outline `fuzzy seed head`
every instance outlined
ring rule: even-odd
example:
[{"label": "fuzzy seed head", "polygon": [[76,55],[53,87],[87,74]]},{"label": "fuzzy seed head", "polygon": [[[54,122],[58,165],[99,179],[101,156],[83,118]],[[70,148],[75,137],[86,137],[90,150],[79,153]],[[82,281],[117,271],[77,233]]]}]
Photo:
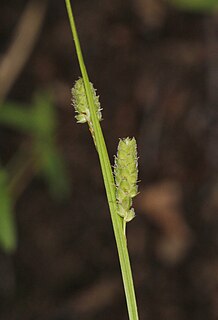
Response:
[{"label": "fuzzy seed head", "polygon": [[137,147],[135,138],[126,138],[120,140],[118,147],[117,155],[115,158],[115,163],[114,170],[116,189],[116,197],[118,205],[118,213],[127,221],[132,220],[135,215],[134,210],[131,208],[132,204],[132,198],[136,196],[138,192],[137,180],[138,178],[138,168]]},{"label": "fuzzy seed head", "polygon": [[[83,79],[79,78],[75,83],[74,87],[72,89],[72,103],[74,107],[76,114],[75,119],[76,117],[77,123],[83,123],[88,122],[89,126],[92,128],[90,111],[84,85]],[[102,120],[102,116],[100,104],[99,100],[99,96],[96,95],[96,91],[94,88],[92,83],[90,81],[90,85],[93,96],[95,107],[96,113],[99,120],[100,121]]]}]

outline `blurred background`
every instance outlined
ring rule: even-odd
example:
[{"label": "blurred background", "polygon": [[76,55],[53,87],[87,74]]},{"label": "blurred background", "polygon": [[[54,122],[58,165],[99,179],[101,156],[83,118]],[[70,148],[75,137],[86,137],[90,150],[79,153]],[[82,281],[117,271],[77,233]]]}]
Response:
[{"label": "blurred background", "polygon": [[[74,0],[72,3],[86,63],[90,77],[100,97],[104,120],[102,124],[112,164],[119,137],[135,136],[138,142],[140,178],[140,195],[135,199],[136,217],[127,227],[128,241],[141,320],[207,320],[218,319],[218,131],[218,21],[217,0]],[[0,7],[0,243],[0,318],[6,320],[20,319],[24,320],[127,319],[127,314],[114,237],[97,155],[87,127],[76,124],[69,91],[80,74],[70,30],[64,1],[15,0],[11,1],[2,0]]]}]

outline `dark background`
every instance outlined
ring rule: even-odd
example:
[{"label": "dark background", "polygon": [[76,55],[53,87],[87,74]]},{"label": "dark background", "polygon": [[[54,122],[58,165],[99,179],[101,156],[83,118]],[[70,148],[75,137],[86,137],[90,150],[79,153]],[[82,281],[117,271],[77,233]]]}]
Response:
[{"label": "dark background", "polygon": [[[182,11],[163,1],[74,0],[73,7],[86,63],[90,78],[98,92],[103,110],[103,130],[112,163],[119,137],[135,136],[138,142],[140,194],[135,201],[136,217],[127,227],[128,241],[136,289],[140,318],[151,320],[203,320],[218,319],[218,158],[217,148],[218,62],[218,23],[215,13],[187,11]],[[70,90],[80,73],[70,30],[64,1],[51,0],[47,5],[43,24],[30,54],[4,100],[29,103],[37,90],[51,91],[58,116],[57,142],[63,156],[70,182],[70,196],[61,203],[52,198],[44,181],[39,175],[32,174],[16,201],[16,221],[18,233],[18,248],[12,255],[1,252],[0,261],[0,318],[5,320],[20,319],[24,320],[127,319],[127,314],[116,249],[107,203],[96,151],[86,126],[76,124],[73,109],[70,105]],[[28,2],[19,0],[15,1],[1,1],[0,15],[1,57],[7,54],[15,31]],[[26,137],[3,125],[0,129],[0,151],[5,166]]]}]

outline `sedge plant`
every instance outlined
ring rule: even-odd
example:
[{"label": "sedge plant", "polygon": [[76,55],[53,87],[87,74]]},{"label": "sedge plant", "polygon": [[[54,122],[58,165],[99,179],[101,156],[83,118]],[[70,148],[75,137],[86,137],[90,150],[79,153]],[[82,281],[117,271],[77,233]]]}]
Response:
[{"label": "sedge plant", "polygon": [[101,109],[99,99],[93,86],[89,78],[85,65],[77,32],[71,5],[70,0],[65,0],[68,15],[76,50],[82,77],[76,82],[72,90],[72,100],[76,113],[75,117],[78,123],[87,123],[95,145],[98,154],[110,211],[115,238],[117,247],[125,293],[129,318],[131,320],[139,320],[132,274],[127,245],[126,234],[126,223],[132,220],[135,215],[132,205],[132,198],[136,196],[138,192],[137,182],[138,176],[137,150],[135,138],[130,138],[120,139],[117,154],[115,158],[114,173],[113,173],[100,123],[102,119]]}]

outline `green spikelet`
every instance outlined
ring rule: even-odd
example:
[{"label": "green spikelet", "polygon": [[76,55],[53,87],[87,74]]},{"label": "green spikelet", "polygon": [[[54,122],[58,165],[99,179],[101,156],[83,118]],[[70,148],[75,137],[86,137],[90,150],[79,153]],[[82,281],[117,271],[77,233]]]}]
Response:
[{"label": "green spikelet", "polygon": [[115,163],[114,170],[116,189],[116,197],[117,201],[118,213],[124,220],[124,234],[125,232],[125,228],[126,222],[130,221],[134,218],[135,214],[134,210],[132,207],[132,198],[136,196],[138,192],[137,180],[138,178],[138,168],[137,147],[135,138],[126,138],[120,140],[118,147],[117,155],[115,158]]},{"label": "green spikelet", "polygon": [[[91,119],[90,111],[86,94],[83,79],[79,78],[75,83],[74,87],[72,89],[72,103],[74,107],[76,114],[75,119],[76,117],[77,123],[85,123],[87,122],[95,144],[95,138],[93,126]],[[90,81],[90,85],[93,96],[94,101],[96,110],[96,113],[99,121],[103,120],[102,119],[101,106],[100,108],[99,96],[96,95],[96,91],[94,88],[92,83]]]}]

